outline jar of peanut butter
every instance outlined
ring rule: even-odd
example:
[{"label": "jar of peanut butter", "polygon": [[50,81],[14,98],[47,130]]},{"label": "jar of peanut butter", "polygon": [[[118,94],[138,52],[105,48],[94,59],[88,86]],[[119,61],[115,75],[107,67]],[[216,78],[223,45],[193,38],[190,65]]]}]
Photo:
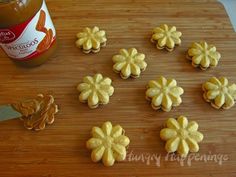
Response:
[{"label": "jar of peanut butter", "polygon": [[45,2],[45,0],[0,0],[0,46],[11,59],[17,63],[26,66],[36,66],[40,65],[46,61],[54,52],[56,48],[56,32]]}]

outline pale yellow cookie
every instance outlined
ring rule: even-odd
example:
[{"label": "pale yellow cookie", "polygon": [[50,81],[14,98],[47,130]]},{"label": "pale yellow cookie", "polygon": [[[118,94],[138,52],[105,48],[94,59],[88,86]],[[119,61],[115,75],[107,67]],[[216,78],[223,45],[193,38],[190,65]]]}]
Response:
[{"label": "pale yellow cookie", "polygon": [[99,28],[95,26],[95,27],[91,28],[93,29],[87,27],[81,32],[76,35],[78,39],[76,42],[76,46],[80,48],[82,48],[83,52],[87,54],[91,52],[96,53],[100,51],[100,48],[105,46],[106,44],[107,39],[106,37],[106,33],[104,30],[100,30]]},{"label": "pale yellow cookie", "polygon": [[179,155],[185,157],[187,156],[189,152],[197,152],[199,151],[199,147],[198,143],[202,141],[204,137],[203,134],[198,131],[198,126],[197,122],[193,121],[188,122],[187,118],[183,116],[179,116],[177,120],[173,118],[169,118],[166,123],[166,128],[162,129],[160,133],[160,136],[162,140],[166,141],[166,143],[165,148],[168,153],[172,153],[177,151]]},{"label": "pale yellow cookie", "polygon": [[153,80],[149,81],[148,87],[146,93],[146,99],[150,101],[151,101],[152,108],[155,110],[161,109],[164,111],[169,112],[172,108],[173,107],[179,106],[182,102],[181,96],[184,92],[184,90],[180,87],[177,86],[177,83],[175,79],[166,79],[166,78],[162,76],[156,80]]},{"label": "pale yellow cookie", "polygon": [[114,91],[114,89],[112,85],[112,81],[110,78],[106,77],[104,78],[101,74],[97,74],[93,76],[94,77],[88,76],[84,77],[83,82],[77,86],[77,89],[80,93],[79,98],[80,102],[86,103],[87,102],[89,107],[92,108],[97,108],[99,104],[108,104],[109,102],[109,97],[113,95]]},{"label": "pale yellow cookie", "polygon": [[113,166],[116,160],[117,161],[124,161],[126,157],[126,147],[129,145],[130,141],[128,137],[124,135],[124,131],[122,127],[119,125],[114,126],[109,122],[105,122],[100,129],[100,127],[93,127],[91,134],[92,134],[92,138],[89,139],[86,144],[87,148],[92,150],[91,157],[92,161],[95,162],[99,162],[101,159],[105,166]]},{"label": "pale yellow cookie", "polygon": [[153,30],[153,34],[151,40],[152,43],[156,44],[156,47],[159,49],[164,49],[164,48],[168,51],[173,51],[175,47],[181,44],[181,40],[180,38],[182,35],[182,33],[178,31],[177,30],[175,26],[169,26],[166,24],[164,24],[159,27],[154,28]]},{"label": "pale yellow cookie", "polygon": [[112,59],[115,64],[113,65],[113,69],[116,73],[120,73],[121,78],[126,79],[130,77],[136,78],[140,76],[141,72],[145,70],[147,66],[147,64],[145,61],[145,55],[141,53],[138,53],[137,49],[133,48],[131,48],[127,50],[126,49],[122,49],[120,50],[120,54],[113,56],[113,58]]},{"label": "pale yellow cookie", "polygon": [[205,70],[210,67],[216,67],[221,57],[221,55],[218,51],[217,53],[216,46],[207,44],[207,42],[203,41],[205,42],[198,42],[200,43],[194,42],[188,50],[187,55],[187,59],[191,60],[194,67],[199,67],[203,70]]},{"label": "pale yellow cookie", "polygon": [[229,109],[235,105],[236,95],[236,84],[229,84],[228,79],[224,77],[219,78],[213,77],[211,79],[202,85],[203,90],[204,92],[203,96],[206,101],[211,103],[212,106],[217,109],[223,108],[224,109]]}]

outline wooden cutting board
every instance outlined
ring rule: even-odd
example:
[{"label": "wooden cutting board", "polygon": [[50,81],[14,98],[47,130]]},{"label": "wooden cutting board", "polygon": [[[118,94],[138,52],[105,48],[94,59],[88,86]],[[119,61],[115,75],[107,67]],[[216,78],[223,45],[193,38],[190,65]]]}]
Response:
[{"label": "wooden cutting board", "polygon": [[[155,177],[159,176],[166,177],[236,177],[236,171],[236,135],[235,131],[236,121],[236,106],[228,111],[216,110],[202,99],[201,84],[213,76],[227,76],[231,82],[236,82],[236,37],[227,15],[222,5],[216,1],[200,0],[195,2],[188,0],[168,0],[164,1],[150,0],[94,0],[90,2],[86,0],[46,0],[58,32],[59,46],[57,52],[51,60],[40,67],[29,69],[17,67],[6,57],[4,53],[0,51],[0,104],[10,103],[16,100],[33,97],[38,93],[52,93],[60,107],[60,111],[53,125],[40,132],[36,132],[25,130],[20,120],[11,120],[0,123],[0,177],[17,177],[21,176],[30,177],[92,177],[96,176],[107,177]],[[199,130],[204,133],[205,139],[200,145],[200,150],[199,154],[202,160],[194,159],[187,164],[187,159],[181,163],[176,159],[166,156],[163,143],[159,137],[159,132],[167,118],[184,115],[200,124]],[[126,162],[116,163],[113,167],[107,168],[100,163],[95,164],[90,161],[90,152],[85,147],[85,142],[90,136],[91,126],[99,125],[108,120],[116,124],[121,124],[132,141],[128,150],[129,157]],[[153,110],[145,99],[145,86],[149,80],[154,79],[160,75],[175,78],[185,90],[182,105],[168,113]],[[86,105],[79,102],[76,87],[85,75],[92,75],[99,72],[113,79],[113,84],[115,88],[115,94],[111,97],[110,104],[91,111]],[[112,71],[112,56],[118,52],[120,48],[135,47],[147,55],[148,68],[139,79],[122,80],[119,76]],[[206,40],[210,43],[215,44],[223,56],[217,68],[204,71],[193,68],[185,58],[185,52],[192,41]],[[102,49],[100,53],[85,55],[75,47],[75,34],[85,27],[96,25],[107,31],[108,41],[107,47]],[[149,41],[152,29],[163,23],[174,25],[183,33],[183,44],[171,53],[157,50]],[[192,155],[188,157],[198,157]]]}]

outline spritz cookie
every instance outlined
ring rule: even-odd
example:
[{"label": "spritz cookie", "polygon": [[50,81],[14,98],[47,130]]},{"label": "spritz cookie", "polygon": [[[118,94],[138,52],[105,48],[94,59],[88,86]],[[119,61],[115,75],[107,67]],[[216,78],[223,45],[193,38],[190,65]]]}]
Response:
[{"label": "spritz cookie", "polygon": [[88,27],[84,28],[83,32],[80,32],[76,35],[78,39],[76,42],[76,46],[82,49],[84,53],[88,54],[89,53],[91,52],[96,53],[100,51],[100,48],[106,46],[106,40],[107,42],[106,33],[104,30],[100,30],[96,25],[95,27],[91,28]]}]

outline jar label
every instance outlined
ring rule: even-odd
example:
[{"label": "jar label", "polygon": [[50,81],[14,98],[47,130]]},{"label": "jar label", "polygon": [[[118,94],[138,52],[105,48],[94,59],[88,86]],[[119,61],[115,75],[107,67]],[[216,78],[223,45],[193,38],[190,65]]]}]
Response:
[{"label": "jar label", "polygon": [[43,1],[42,7],[36,15],[30,19],[23,23],[12,27],[8,29],[0,29],[0,45],[9,57],[14,59],[21,60],[28,60],[34,57],[39,55],[51,47],[54,42],[56,38],[56,32],[49,14],[45,1]]}]

